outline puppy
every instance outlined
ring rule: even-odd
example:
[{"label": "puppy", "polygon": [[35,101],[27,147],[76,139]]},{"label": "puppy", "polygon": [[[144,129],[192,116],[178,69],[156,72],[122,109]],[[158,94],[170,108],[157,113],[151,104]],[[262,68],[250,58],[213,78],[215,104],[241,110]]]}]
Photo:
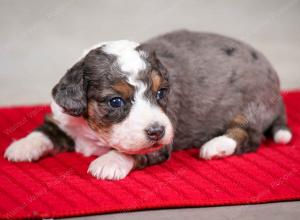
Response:
[{"label": "puppy", "polygon": [[160,36],[141,44],[125,40],[101,43],[88,50],[78,62],[69,70],[52,90],[53,100],[51,104],[52,114],[46,117],[44,124],[24,138],[11,144],[7,149],[4,156],[11,161],[34,161],[49,153],[74,150],[86,156],[97,155],[98,157],[89,165],[88,172],[99,179],[117,180],[125,178],[131,170],[162,162],[168,159],[172,150],[194,147],[200,147],[199,157],[207,160],[256,150],[264,136],[271,136],[278,143],[287,144],[293,136],[287,126],[285,110],[280,93],[279,79],[275,71],[263,55],[251,47],[236,40],[214,34],[193,32],[182,30]]}]

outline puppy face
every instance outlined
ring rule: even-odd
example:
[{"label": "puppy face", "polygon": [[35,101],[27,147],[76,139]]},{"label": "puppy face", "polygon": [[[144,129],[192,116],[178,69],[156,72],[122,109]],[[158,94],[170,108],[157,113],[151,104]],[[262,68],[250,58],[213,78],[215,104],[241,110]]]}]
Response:
[{"label": "puppy face", "polygon": [[72,67],[54,88],[52,92],[55,102],[63,108],[65,112],[73,116],[83,117],[100,138],[104,138],[110,147],[129,154],[138,154],[145,153],[156,150],[163,146],[172,142],[173,136],[173,129],[172,124],[165,111],[167,106],[170,86],[166,69],[162,65],[156,57],[154,53],[148,53],[143,50],[136,43],[128,41],[116,41],[106,43],[91,49],[81,60]]}]

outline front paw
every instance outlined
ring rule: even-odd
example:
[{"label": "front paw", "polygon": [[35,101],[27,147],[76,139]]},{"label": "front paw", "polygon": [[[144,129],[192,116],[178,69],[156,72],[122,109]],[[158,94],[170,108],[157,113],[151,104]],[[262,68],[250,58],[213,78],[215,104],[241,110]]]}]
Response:
[{"label": "front paw", "polygon": [[115,180],[119,180],[125,178],[133,168],[134,166],[134,158],[131,156],[120,153],[114,150],[112,150],[106,154],[95,159],[90,165],[87,171],[98,179]]},{"label": "front paw", "polygon": [[43,134],[39,132],[33,132],[26,137],[12,143],[6,150],[4,154],[4,157],[8,159],[9,161],[18,162],[27,161],[31,162],[32,161],[37,160],[41,157],[46,154],[52,149],[53,149],[53,145],[51,141]]}]

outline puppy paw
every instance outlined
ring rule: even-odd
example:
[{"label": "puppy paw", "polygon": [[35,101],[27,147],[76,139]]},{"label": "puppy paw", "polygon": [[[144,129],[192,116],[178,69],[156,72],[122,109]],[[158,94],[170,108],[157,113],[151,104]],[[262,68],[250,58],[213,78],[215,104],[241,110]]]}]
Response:
[{"label": "puppy paw", "polygon": [[30,161],[38,160],[40,157],[46,154],[52,149],[53,149],[53,145],[49,138],[44,135],[43,133],[39,132],[32,132],[26,137],[12,143],[6,150],[4,154],[4,157],[11,161],[15,162]]},{"label": "puppy paw", "polygon": [[125,178],[133,168],[134,166],[134,158],[131,156],[120,153],[114,150],[112,150],[106,154],[95,159],[90,165],[87,171],[98,179],[115,180],[119,180]]},{"label": "puppy paw", "polygon": [[291,141],[292,137],[292,133],[289,130],[285,129],[281,129],[277,131],[274,135],[274,140],[276,143],[283,144],[287,144]]},{"label": "puppy paw", "polygon": [[214,158],[219,158],[228,156],[233,154],[237,146],[237,145],[236,141],[226,136],[221,136],[214,138],[207,142],[201,147],[199,156],[204,159],[208,160]]}]

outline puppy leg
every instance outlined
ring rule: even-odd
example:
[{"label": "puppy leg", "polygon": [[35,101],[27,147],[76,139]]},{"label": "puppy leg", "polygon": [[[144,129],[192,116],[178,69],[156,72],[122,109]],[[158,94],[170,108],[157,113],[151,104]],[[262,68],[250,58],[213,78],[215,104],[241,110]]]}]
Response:
[{"label": "puppy leg", "polygon": [[10,161],[18,162],[25,161],[32,161],[37,160],[42,156],[46,154],[52,150],[53,148],[53,144],[49,138],[41,132],[34,131],[27,136],[19,140],[12,143],[6,150],[4,156],[6,158]]},{"label": "puppy leg", "polygon": [[18,162],[25,161],[33,161],[37,160],[43,156],[50,153],[54,153],[62,151],[70,150],[74,149],[74,141],[58,127],[52,119],[47,115],[45,118],[44,124],[42,125],[25,137],[19,140],[12,143],[6,150],[3,156],[10,161]]},{"label": "puppy leg", "polygon": [[88,172],[90,173],[94,176],[99,179],[114,180],[119,180],[125,178],[134,167],[135,163],[134,157],[130,155],[126,155],[115,150],[112,150],[107,153],[99,157],[93,161],[92,162],[88,168]]},{"label": "puppy leg", "polygon": [[88,171],[90,173],[94,176],[99,179],[114,180],[119,180],[125,178],[129,174],[131,170],[136,169],[141,169],[149,165],[152,165],[164,162],[169,158],[171,151],[171,146],[166,146],[160,150],[143,155],[126,155],[115,150],[112,150],[94,160],[90,165]]},{"label": "puppy leg", "polygon": [[288,144],[292,139],[292,133],[287,124],[286,114],[285,110],[284,105],[281,101],[281,107],[280,112],[278,116],[273,122],[271,126],[265,133],[266,136],[268,137],[272,137],[275,142],[281,144]]},{"label": "puppy leg", "polygon": [[275,132],[274,133],[273,138],[276,143],[283,144],[288,144],[292,139],[292,134],[289,128],[287,127],[281,127]]},{"label": "puppy leg", "polygon": [[[249,136],[251,136],[251,140],[255,140],[256,135],[249,134],[248,122],[244,116],[238,114],[232,121],[229,125],[224,135],[216,137],[211,140],[207,142],[201,147],[199,156],[204,159],[208,159],[225,157],[233,154],[237,152],[241,153],[249,150],[245,149],[249,146]],[[259,140],[260,142],[260,138],[256,138]],[[256,148],[256,143],[255,146]]]},{"label": "puppy leg", "polygon": [[163,162],[169,159],[171,154],[172,148],[172,146],[170,145],[166,145],[168,146],[165,146],[161,149],[157,151],[153,152],[143,155],[134,155],[135,161],[135,168],[137,169],[141,169],[147,166],[152,165],[158,164]]}]

